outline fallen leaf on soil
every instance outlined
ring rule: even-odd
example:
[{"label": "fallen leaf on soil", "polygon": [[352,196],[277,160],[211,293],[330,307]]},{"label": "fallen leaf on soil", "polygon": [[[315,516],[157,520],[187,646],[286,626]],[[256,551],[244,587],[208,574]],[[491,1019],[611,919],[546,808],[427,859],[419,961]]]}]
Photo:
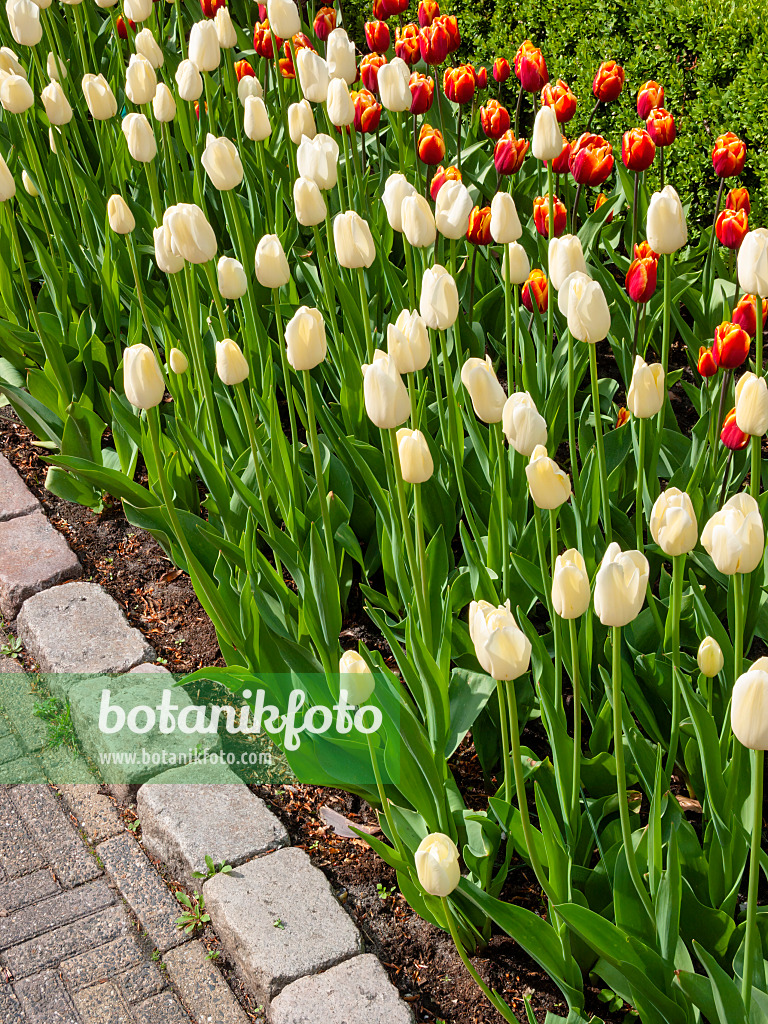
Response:
[{"label": "fallen leaf on soil", "polygon": [[370,834],[381,833],[380,827],[375,825],[368,826],[352,821],[338,812],[327,806],[320,807],[320,817],[327,824],[331,826],[336,834],[342,837],[349,838],[360,838],[350,829],[353,827],[363,832]]},{"label": "fallen leaf on soil", "polygon": [[675,794],[677,800],[682,810],[692,810],[701,813],[702,809],[700,802],[698,800],[683,796],[679,794]]}]

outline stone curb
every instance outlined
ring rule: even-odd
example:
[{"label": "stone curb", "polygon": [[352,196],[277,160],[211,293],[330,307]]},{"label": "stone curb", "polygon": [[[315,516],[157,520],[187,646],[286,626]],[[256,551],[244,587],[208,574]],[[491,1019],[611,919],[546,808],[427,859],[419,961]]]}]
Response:
[{"label": "stone curb", "polygon": [[[199,884],[220,943],[249,990],[262,1002],[273,1024],[320,1024],[339,1019],[348,1024],[409,1024],[414,1017],[376,957],[365,953],[363,939],[351,917],[337,901],[325,876],[302,850],[294,849],[280,820],[229,769],[199,782],[177,768],[145,781],[136,794],[145,850],[191,888]],[[95,583],[62,582],[82,573],[78,560],[41,512],[39,504],[8,461],[0,455],[0,610],[13,609],[18,635],[44,672],[113,675],[154,669],[154,651],[138,630],[130,626],[115,601]],[[199,1024],[242,1024],[245,1016],[228,985],[197,943],[176,930],[170,915],[178,913],[168,888],[93,782],[87,786],[61,786],[62,801],[78,821],[122,895],[165,958],[169,974],[192,1020]],[[27,556],[2,557],[2,527],[21,538],[55,535],[49,542],[53,561],[36,558],[29,541]],[[181,1007],[169,990],[146,999],[143,1021],[182,1022]],[[34,822],[45,807],[51,790],[36,786],[34,796],[9,790]],[[87,866],[79,861],[75,845],[61,884],[89,884]],[[197,883],[192,874],[204,870],[206,853],[217,866],[227,862],[234,870]],[[20,770],[30,747],[8,746],[0,713],[0,745],[5,743]],[[127,783],[107,788],[117,797],[132,797],[137,787]],[[92,1013],[85,996],[75,1001],[84,1020]],[[6,819],[6,844],[12,837],[13,817]],[[0,662],[0,683],[4,671],[13,670]],[[18,1005],[7,1006],[11,1020]],[[105,985],[105,1013],[110,1013]],[[4,840],[0,814],[0,848]]]}]

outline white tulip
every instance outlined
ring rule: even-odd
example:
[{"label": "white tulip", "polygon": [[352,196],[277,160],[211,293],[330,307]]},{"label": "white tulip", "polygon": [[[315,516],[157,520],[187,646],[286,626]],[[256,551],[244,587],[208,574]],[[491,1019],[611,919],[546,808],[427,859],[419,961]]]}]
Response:
[{"label": "white tulip", "polygon": [[539,413],[533,400],[527,392],[513,392],[506,400],[502,415],[503,429],[509,443],[519,454],[529,458],[537,446],[546,446],[548,437],[546,421]]},{"label": "white tulip", "polygon": [[636,618],[642,607],[645,597],[649,574],[649,566],[646,557],[636,549],[622,552],[617,542],[612,542],[606,551],[596,577],[594,595],[594,605],[595,611],[603,625],[613,627],[623,627]]},{"label": "white tulip", "polygon": [[744,493],[738,493],[726,502],[722,509],[715,513],[705,525],[701,535],[701,543],[712,559],[718,571],[726,575],[732,575],[736,573],[747,574],[755,570],[760,564],[763,558],[765,539],[763,523],[758,504],[752,496]]},{"label": "white tulip", "polygon": [[683,247],[687,241],[687,227],[683,210],[678,194],[671,185],[666,185],[662,190],[652,195],[647,215],[646,231],[648,243],[653,251],[659,254],[671,254]]},{"label": "white tulip", "polygon": [[689,552],[695,547],[698,541],[698,524],[691,500],[688,494],[675,487],[669,487],[659,495],[653,506],[650,521],[650,529],[653,539],[668,556],[673,557]]}]

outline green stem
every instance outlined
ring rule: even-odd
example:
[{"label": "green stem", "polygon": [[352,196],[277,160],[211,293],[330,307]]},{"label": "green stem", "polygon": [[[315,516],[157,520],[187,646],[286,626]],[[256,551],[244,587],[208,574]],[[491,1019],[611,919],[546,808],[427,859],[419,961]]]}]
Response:
[{"label": "green stem", "polygon": [[[425,536],[423,520],[423,502],[421,488],[421,484],[413,484],[414,502],[415,529],[420,580],[420,585],[423,591],[425,608],[429,608],[428,580],[427,571],[425,543]],[[431,650],[432,642],[431,620],[428,616],[426,621],[423,625],[425,640],[428,649]]]},{"label": "green stem", "polygon": [[567,412],[570,467],[577,504],[579,503],[580,493],[577,446],[575,409],[576,393],[576,385],[575,378],[576,372],[574,342],[572,334],[569,329],[568,334],[568,369],[567,392]]},{"label": "green stem", "polygon": [[[551,617],[554,639],[555,671],[555,707],[559,707],[562,702],[562,659],[560,625],[560,618],[551,606]],[[549,509],[550,540],[550,575],[553,575],[558,552],[557,531],[557,510]]]},{"label": "green stem", "polygon": [[513,345],[512,310],[510,255],[510,244],[504,244],[504,282],[505,304],[505,318],[506,330],[505,339],[506,343],[507,385],[508,394],[512,394],[516,389],[514,352]]},{"label": "green stem", "polygon": [[553,615],[551,597],[551,588],[547,587],[546,581],[548,573],[548,564],[540,510],[536,504],[532,499],[534,521],[538,554],[542,577],[542,584],[544,595],[545,603],[550,620],[553,621]]},{"label": "green stem", "polygon": [[765,752],[761,750],[751,750],[752,768],[752,804],[753,816],[751,830],[750,862],[745,933],[744,959],[742,983],[742,996],[745,1006],[747,1018],[749,1017],[751,1002],[754,952],[755,948],[760,948],[756,922],[762,828],[764,762]]},{"label": "green stem", "polygon": [[[685,554],[673,556],[673,570],[671,604],[672,630],[670,641],[671,648],[670,653],[672,663],[675,669],[680,669],[680,619],[682,600],[682,592],[685,562]],[[674,769],[679,741],[680,721],[680,688],[676,672],[673,672],[672,689],[672,714],[671,735],[665,772],[670,777]]]},{"label": "green stem", "polygon": [[643,528],[644,506],[643,501],[645,469],[645,459],[647,428],[646,418],[639,418],[639,455],[637,469],[637,477],[635,507],[636,542],[638,551],[644,551],[644,533]]},{"label": "green stem", "polygon": [[[670,335],[671,289],[671,262],[672,258],[670,254],[664,254],[663,312],[662,363],[664,374],[665,390],[671,340]],[[665,416],[666,397],[657,416],[657,434],[654,446],[654,457],[650,472],[653,476],[656,472],[656,467],[663,437],[663,428]]]},{"label": "green stem", "polygon": [[337,566],[333,532],[330,517],[330,497],[326,489],[322,467],[315,415],[314,401],[310,371],[305,369],[303,373],[303,378],[307,410],[307,432],[309,436],[319,500],[326,543],[326,547],[332,576],[335,580],[337,574]]},{"label": "green stem", "polygon": [[[553,341],[552,331],[553,327],[553,316],[554,290],[550,283],[547,296],[547,323],[546,360],[547,375],[551,372]],[[554,237],[554,204],[553,183],[552,160],[547,160],[548,210],[549,221],[548,226],[549,245]],[[548,268],[549,275],[549,263]]]},{"label": "green stem", "polygon": [[398,505],[408,561],[422,630],[428,629],[428,612],[422,587],[418,586],[418,565],[416,557],[407,506],[396,432],[396,428],[390,428],[387,432],[389,437],[395,476]]},{"label": "green stem", "polygon": [[491,430],[496,433],[499,461],[499,504],[500,526],[502,545],[502,586],[501,601],[505,601],[509,596],[509,567],[510,553],[507,508],[506,461],[506,452],[504,446],[504,437],[501,421],[491,426]]},{"label": "green stem", "polygon": [[595,426],[596,441],[601,487],[601,499],[603,514],[605,535],[609,545],[612,540],[612,529],[611,524],[607,469],[603,439],[595,344],[588,344],[589,352],[591,383]]},{"label": "green stem", "polygon": [[580,783],[581,743],[581,720],[582,714],[579,657],[576,623],[574,619],[569,619],[569,628],[571,652],[571,677],[573,696],[573,761],[570,824],[573,840],[577,838],[580,807],[579,799]]},{"label": "green stem", "polygon": [[373,361],[373,344],[367,295],[363,268],[357,268],[357,273],[361,306],[361,312],[363,320],[366,344],[366,352],[368,364]]},{"label": "green stem", "polygon": [[[761,479],[761,437],[753,436],[751,440],[751,456],[750,493],[756,500],[759,496]],[[756,332],[755,363],[755,371],[758,377],[762,376],[763,344],[762,299],[760,295],[755,295]]]},{"label": "green stem", "polygon": [[275,287],[272,291],[279,346],[284,387],[288,408],[291,439],[293,470],[295,474],[298,465],[296,416],[293,399],[289,364],[287,360],[287,352],[280,304],[279,289]]},{"label": "green stem", "polygon": [[505,802],[511,805],[512,797],[512,768],[510,760],[509,743],[509,731],[507,719],[505,683],[497,680],[497,693],[499,708],[504,780],[504,796]]},{"label": "green stem", "polygon": [[374,750],[370,733],[366,733],[366,738],[367,742],[377,788],[384,816],[391,833],[392,840],[398,852],[403,860],[407,863],[409,859],[403,846],[398,833],[395,828],[391,813],[388,799],[385,792],[376,755]]}]

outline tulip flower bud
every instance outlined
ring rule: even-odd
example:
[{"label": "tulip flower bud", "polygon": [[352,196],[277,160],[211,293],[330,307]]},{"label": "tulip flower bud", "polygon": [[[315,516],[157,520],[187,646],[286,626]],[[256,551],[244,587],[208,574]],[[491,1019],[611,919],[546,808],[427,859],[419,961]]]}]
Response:
[{"label": "tulip flower bud", "polygon": [[552,160],[559,156],[562,150],[562,137],[554,109],[549,106],[541,106],[538,111],[534,124],[531,148],[534,157],[543,161]]},{"label": "tulip flower bud", "polygon": [[435,169],[429,189],[430,196],[435,202],[441,187],[449,181],[462,181],[462,175],[459,169],[453,164],[448,166],[440,166]]},{"label": "tulip flower bud", "polygon": [[415,854],[415,863],[419,882],[424,890],[430,895],[443,898],[451,894],[457,887],[461,878],[458,849],[450,837],[442,833],[432,833],[422,840]]},{"label": "tulip flower bud", "polygon": [[740,430],[751,436],[761,436],[768,431],[768,387],[765,378],[756,376],[750,372],[746,372],[740,379],[736,387],[736,423]]},{"label": "tulip flower bud", "polygon": [[499,244],[509,244],[517,241],[522,234],[522,229],[513,198],[508,192],[498,192],[494,195],[490,208],[491,212],[490,229],[491,235],[494,241]]},{"label": "tulip flower bud", "polygon": [[402,59],[411,67],[419,61],[421,55],[420,44],[421,40],[419,28],[416,24],[408,24],[403,27],[397,26],[395,30],[395,55]]},{"label": "tulip flower bud", "polygon": [[[522,288],[521,297],[524,306],[529,312],[533,312],[533,304],[534,300],[540,313],[546,312],[548,302],[548,292],[549,284],[545,273],[538,268],[534,268],[529,274]],[[565,313],[567,317],[567,305],[568,293],[564,288],[561,292],[561,304],[564,296],[566,300],[566,309]],[[518,242],[514,244],[522,249]],[[560,307],[562,313],[562,303]]]},{"label": "tulip flower bud", "polygon": [[442,133],[437,129],[424,122],[421,127],[417,145],[418,158],[424,163],[431,166],[440,163],[445,155],[445,142]]},{"label": "tulip flower bud", "polygon": [[746,144],[730,131],[716,139],[712,155],[713,167],[717,176],[723,178],[741,174],[745,164]]},{"label": "tulip flower bud", "polygon": [[156,70],[164,65],[164,55],[161,47],[156,40],[149,28],[145,28],[138,32],[135,38],[134,44],[136,48],[136,53],[146,59],[152,66]]},{"label": "tulip flower bud", "polygon": [[107,208],[108,219],[110,227],[115,233],[122,235],[130,234],[135,228],[135,219],[124,198],[120,194],[115,194],[110,197],[108,201]]},{"label": "tulip flower bud", "polygon": [[136,105],[143,105],[151,102],[154,98],[157,86],[157,79],[155,71],[150,61],[137,54],[132,54],[126,74],[125,91],[129,100]]},{"label": "tulip flower bud", "polygon": [[354,44],[349,39],[346,32],[343,28],[336,28],[330,33],[326,45],[326,57],[330,78],[335,79],[339,78],[344,80],[348,86],[353,84],[357,77],[357,69]]},{"label": "tulip flower bud", "polygon": [[698,539],[698,524],[691,500],[688,494],[675,487],[668,487],[656,500],[652,509],[650,521],[650,529],[653,539],[666,555],[673,557],[689,552],[696,546]]},{"label": "tulip flower bud", "polygon": [[676,127],[673,115],[661,107],[651,111],[646,120],[646,129],[657,148],[662,148],[671,145],[676,137]]},{"label": "tulip flower bud", "polygon": [[350,210],[346,212],[337,214],[333,222],[333,235],[336,254],[340,266],[351,269],[368,268],[372,265],[376,254],[375,246],[368,223],[354,211]]},{"label": "tulip flower bud", "polygon": [[569,169],[576,182],[583,185],[598,186],[605,182],[613,168],[614,160],[611,145],[601,136],[590,133],[583,133],[571,146],[569,158]]},{"label": "tulip flower bud", "polygon": [[646,170],[653,162],[655,156],[656,146],[648,132],[638,127],[624,133],[622,140],[622,159],[628,170],[638,173]]},{"label": "tulip flower bud", "polygon": [[410,73],[408,65],[400,57],[395,57],[391,62],[381,67],[377,77],[379,92],[383,106],[388,110],[394,112],[401,112],[410,111],[413,99],[410,87]]},{"label": "tulip flower bud", "polygon": [[224,384],[232,386],[240,383],[249,376],[249,366],[240,348],[236,342],[230,339],[224,339],[216,342],[216,372]]},{"label": "tulip flower bud", "polygon": [[718,365],[714,357],[712,349],[700,346],[697,365],[698,371],[702,377],[708,378],[714,376],[718,370]]},{"label": "tulip flower bud", "polygon": [[300,177],[295,180],[293,190],[294,208],[298,222],[303,226],[311,227],[318,225],[324,221],[327,213],[327,208],[321,192],[317,184],[309,178]]},{"label": "tulip flower bud", "polygon": [[511,74],[511,68],[507,59],[502,57],[496,57],[493,66],[493,75],[494,79],[497,83],[502,84],[507,81]]},{"label": "tulip flower bud", "polygon": [[19,75],[6,75],[0,83],[0,103],[5,111],[16,114],[22,113],[34,105],[34,94],[26,78]]},{"label": "tulip flower bud", "polygon": [[443,84],[445,94],[450,101],[460,105],[464,105],[472,102],[474,98],[476,89],[476,82],[474,68],[470,65],[465,64],[455,67],[447,67],[444,73]]},{"label": "tulip flower bud", "polygon": [[738,278],[741,288],[745,291],[761,297],[768,297],[768,228],[757,228],[747,233],[739,250],[737,261]]},{"label": "tulip flower bud", "polygon": [[26,70],[18,60],[16,55],[9,47],[0,46],[0,71],[9,74],[16,74],[27,78]]},{"label": "tulip flower bud", "polygon": [[448,180],[438,192],[435,209],[435,218],[437,230],[445,237],[451,239],[459,239],[465,237],[469,226],[469,218],[473,205],[469,191],[461,181]]},{"label": "tulip flower bud", "polygon": [[430,359],[430,344],[426,324],[418,311],[404,309],[399,315],[395,324],[389,324],[387,330],[387,352],[396,365],[399,373],[403,374],[415,372],[424,368]]},{"label": "tulip flower bud", "polygon": [[245,106],[249,95],[258,98],[263,98],[263,88],[258,78],[254,76],[243,76],[238,83],[238,98],[241,104]]},{"label": "tulip flower bud", "polygon": [[155,253],[155,259],[158,269],[164,273],[169,274],[177,273],[184,267],[184,262],[183,258],[172,250],[169,245],[170,237],[166,235],[165,227],[161,225],[153,230],[153,237]]},{"label": "tulip flower bud", "polygon": [[515,74],[524,90],[533,93],[539,93],[549,79],[546,62],[540,49],[534,46],[530,40],[525,40],[520,46],[514,58],[514,66]]},{"label": "tulip flower bud", "polygon": [[326,326],[321,312],[316,308],[300,306],[285,328],[285,335],[288,361],[295,371],[311,370],[324,360],[327,352]]},{"label": "tulip flower bud", "polygon": [[[747,292],[738,302],[732,316],[733,322],[744,329],[751,338],[755,337],[757,325],[756,296]],[[768,317],[768,299],[764,298],[761,303],[763,327],[765,328]]]},{"label": "tulip flower bud", "polygon": [[153,111],[155,119],[160,123],[166,123],[170,122],[174,119],[176,112],[176,103],[172,93],[168,86],[161,82],[157,88],[153,102]]},{"label": "tulip flower bud", "polygon": [[301,47],[296,54],[296,64],[301,90],[306,100],[315,103],[325,103],[327,98],[330,79],[326,62],[320,55],[306,47]]},{"label": "tulip flower bud", "polygon": [[738,493],[726,502],[722,509],[714,514],[706,524],[702,532],[701,541],[719,571],[725,575],[737,573],[747,574],[755,570],[762,560],[765,543],[763,523],[758,504],[750,494]]},{"label": "tulip flower bud", "polygon": [[546,446],[548,435],[546,421],[539,413],[533,400],[527,392],[513,392],[507,399],[503,407],[502,420],[504,433],[510,445],[520,454],[528,459],[537,447]]},{"label": "tulip flower bud", "polygon": [[388,63],[384,55],[376,53],[369,53],[360,60],[359,77],[365,89],[373,93],[379,93],[378,73]]},{"label": "tulip flower bud", "polygon": [[628,269],[625,279],[625,287],[630,298],[637,303],[647,303],[656,290],[658,270],[658,261],[652,257],[644,257],[633,260]]},{"label": "tulip flower bud", "polygon": [[638,92],[637,101],[637,109],[638,117],[642,120],[646,120],[653,110],[664,106],[664,89],[657,82],[650,80],[643,85]]},{"label": "tulip flower bud", "polygon": [[204,20],[193,23],[189,37],[188,53],[189,59],[199,72],[209,72],[215,70],[220,64],[220,46],[214,22]]},{"label": "tulip flower bud", "polygon": [[608,60],[601,64],[593,81],[593,93],[599,102],[608,103],[617,99],[623,87],[625,76],[624,69],[613,60]]},{"label": "tulip flower bud", "polygon": [[233,49],[237,44],[237,36],[228,8],[223,6],[216,11],[214,23],[219,44],[222,49]]},{"label": "tulip flower bud", "polygon": [[471,602],[469,612],[469,630],[476,656],[483,670],[498,681],[512,681],[526,672],[530,666],[531,644],[527,637],[519,628],[510,610],[510,600],[496,608],[485,600]]},{"label": "tulip flower bud", "polygon": [[416,192],[403,200],[401,213],[403,233],[410,245],[419,248],[425,248],[435,243],[436,235],[435,219],[430,206],[426,199]]},{"label": "tulip flower bud", "polygon": [[480,121],[482,129],[485,135],[495,141],[501,137],[510,128],[511,122],[509,113],[497,99],[493,98],[480,108]]},{"label": "tulip flower bud", "polygon": [[707,636],[702,641],[698,649],[697,656],[697,661],[699,670],[705,677],[712,678],[718,675],[724,666],[724,656],[719,644],[713,637]]},{"label": "tulip flower bud", "polygon": [[574,115],[577,108],[577,99],[565,81],[558,79],[554,86],[551,82],[544,85],[541,91],[541,101],[544,106],[553,108],[558,124],[567,123]]},{"label": "tulip flower bud", "polygon": [[671,185],[666,185],[662,190],[652,195],[647,215],[646,231],[649,245],[658,254],[672,254],[686,244],[688,235],[685,217],[678,194]]},{"label": "tulip flower bud", "polygon": [[73,114],[72,109],[66,97],[60,84],[56,81],[52,81],[42,90],[41,97],[50,124],[59,126],[67,124],[71,121]]},{"label": "tulip flower bud", "polygon": [[322,42],[326,41],[330,33],[336,26],[336,13],[334,8],[325,6],[318,10],[314,20],[313,27],[314,32],[318,39]]},{"label": "tulip flower bud", "polygon": [[539,509],[555,509],[568,500],[571,494],[571,483],[567,474],[561,470],[555,461],[547,456],[546,448],[542,445],[537,445],[532,452],[529,463],[525,468],[532,499]]},{"label": "tulip flower bud", "polygon": [[135,408],[148,410],[160,404],[165,392],[165,381],[152,349],[143,344],[136,344],[124,350],[123,362],[124,388],[126,398]]},{"label": "tulip flower bud", "polygon": [[[317,134],[314,117],[309,102],[305,99],[299,102],[291,104],[288,109],[288,121],[289,135],[293,143],[299,147],[304,137],[309,141],[314,140]],[[336,160],[338,157],[338,146],[336,146]],[[336,180],[334,175],[334,185]]]},{"label": "tulip flower bud", "polygon": [[[509,265],[509,274],[511,284],[519,286],[526,284],[531,274],[530,265],[526,251],[517,241],[508,246],[506,257]],[[543,274],[544,280],[546,286],[546,278]],[[491,230],[493,231],[493,220]]]},{"label": "tulip flower bud", "polygon": [[461,380],[470,395],[475,413],[485,423],[496,423],[501,421],[506,400],[506,396],[496,376],[490,356],[484,359],[470,358],[466,360],[461,369]]},{"label": "tulip flower bud", "polygon": [[649,565],[645,556],[637,550],[622,552],[617,542],[613,542],[608,546],[595,579],[594,602],[595,611],[603,625],[613,627],[623,627],[636,618],[642,607],[645,596],[649,574]]},{"label": "tulip flower bud", "polygon": [[494,148],[494,165],[499,175],[511,175],[517,173],[522,166],[529,144],[528,140],[516,139],[513,129],[510,128],[498,139]]},{"label": "tulip flower bud", "polygon": [[486,245],[490,244],[492,240],[490,228],[491,214],[490,206],[480,207],[475,206],[470,213],[469,222],[466,238],[471,243],[475,245]]},{"label": "tulip flower bud", "polygon": [[247,279],[244,268],[240,261],[231,257],[221,256],[217,265],[217,282],[220,295],[227,300],[235,300],[241,298],[247,291]]},{"label": "tulip flower bud", "polygon": [[630,388],[627,394],[627,406],[630,412],[638,418],[649,418],[656,415],[662,408],[666,396],[664,370],[661,364],[648,364],[638,355],[635,360]]},{"label": "tulip flower bud", "polygon": [[354,107],[346,82],[339,77],[331,81],[329,85],[326,105],[329,118],[332,124],[338,127],[344,127],[353,123],[355,114]]},{"label": "tulip flower bud", "polygon": [[602,288],[598,282],[590,280],[582,272],[574,272],[568,281],[567,298],[567,317],[568,327],[575,339],[594,344],[602,340],[607,336],[611,322],[610,312]]},{"label": "tulip flower bud", "polygon": [[287,260],[282,245],[278,236],[274,234],[265,234],[260,240],[255,251],[255,271],[258,282],[264,287],[272,289],[286,285],[290,280],[290,272]]},{"label": "tulip flower bud", "polygon": [[719,213],[716,219],[715,226],[716,235],[720,244],[734,251],[738,250],[743,242],[749,229],[747,213],[743,210],[734,210],[726,208]]},{"label": "tulip flower bud", "polygon": [[750,443],[750,435],[740,430],[736,422],[736,412],[735,407],[726,415],[720,435],[721,442],[728,448],[733,451],[738,451],[743,449]]},{"label": "tulip flower bud", "polygon": [[340,690],[346,692],[348,704],[358,707],[366,703],[374,692],[375,684],[373,673],[361,655],[354,651],[350,650],[343,653],[339,663],[340,683]]},{"label": "tulip flower bud", "polygon": [[174,374],[179,375],[187,372],[189,366],[189,362],[186,355],[179,349],[174,347],[170,350],[169,357],[169,362],[170,368]]},{"label": "tulip flower bud", "polygon": [[[421,57],[427,65],[437,67],[443,63],[448,53],[449,41],[447,32],[444,25],[439,21],[421,29],[418,36]],[[401,42],[405,49],[405,40],[402,38]]]},{"label": "tulip flower bud", "polygon": [[561,137],[562,148],[559,156],[552,161],[552,169],[555,174],[567,174],[570,170],[570,165],[571,145],[563,134]]},{"label": "tulip flower bud", "polygon": [[297,152],[297,163],[299,174],[314,181],[323,192],[335,187],[337,180],[339,147],[335,140],[329,136],[322,133],[311,139],[305,136],[300,141]]},{"label": "tulip flower bud", "polygon": [[157,143],[151,125],[143,113],[131,112],[124,117],[121,125],[131,157],[138,162],[147,163],[153,160],[157,153]]},{"label": "tulip flower bud", "polygon": [[548,257],[550,282],[556,291],[560,290],[567,277],[576,272],[586,274],[586,266],[581,243],[576,235],[564,235],[561,237],[552,239],[549,243],[549,253]]},{"label": "tulip flower bud", "polygon": [[389,28],[385,21],[374,20],[364,24],[364,31],[366,42],[370,51],[382,54],[386,53],[389,48],[391,40]]},{"label": "tulip flower bud", "polygon": [[748,356],[750,347],[750,337],[744,329],[736,324],[725,321],[716,328],[713,349],[713,357],[717,366],[729,369],[735,369],[744,363]]},{"label": "tulip flower bud", "polygon": [[[25,190],[32,198],[36,198],[39,196],[39,192],[33,181],[26,171],[27,170],[22,170],[22,183]],[[0,186],[0,201],[4,201],[8,197],[4,194],[4,190],[1,183]],[[15,194],[15,182],[13,188],[13,194]]]},{"label": "tulip flower bud", "polygon": [[409,89],[412,97],[410,109],[410,113],[416,115],[426,113],[432,106],[434,98],[434,79],[419,72],[414,72],[410,75],[409,82]]},{"label": "tulip flower bud", "polygon": [[243,165],[236,147],[232,141],[224,137],[217,138],[209,133],[206,140],[206,146],[201,158],[202,165],[214,187],[220,191],[231,190],[240,184],[244,175]]},{"label": "tulip flower bud", "polygon": [[429,328],[446,331],[456,321],[459,311],[459,298],[455,280],[443,266],[437,264],[425,271],[422,277],[419,310],[422,317]]},{"label": "tulip flower bud", "polygon": [[387,216],[390,225],[394,231],[402,232],[402,207],[403,201],[406,197],[416,195],[416,190],[402,173],[394,173],[387,178],[382,195],[382,200]]},{"label": "tulip flower bud", "polygon": [[14,197],[16,192],[16,187],[14,179],[9,169],[5,160],[0,155],[0,202],[4,202]]},{"label": "tulip flower bud", "polygon": [[11,0],[6,5],[6,12],[12,36],[17,44],[25,46],[36,46],[41,40],[43,31],[40,19],[40,7],[31,0]]},{"label": "tulip flower bud", "polygon": [[191,60],[187,59],[180,62],[176,71],[175,78],[178,88],[179,97],[188,102],[193,102],[200,99],[203,91],[203,81],[199,70]]},{"label": "tulip flower bud", "polygon": [[125,16],[132,21],[139,23],[148,19],[153,11],[153,4],[152,0],[124,0],[123,7]]},{"label": "tulip flower bud", "polygon": [[163,215],[163,224],[166,233],[167,247],[172,253],[193,264],[201,264],[215,258],[217,245],[214,231],[203,212],[197,205],[180,203],[168,208]]},{"label": "tulip flower bud", "polygon": [[[535,197],[533,206],[534,224],[538,233],[545,238],[550,235],[549,214],[549,195]],[[556,238],[562,235],[565,230],[567,221],[567,213],[565,205],[556,195],[553,199],[554,229],[551,234]]]},{"label": "tulip flower bud", "polygon": [[282,39],[289,39],[301,31],[301,24],[299,12],[293,0],[268,0],[267,7],[267,18],[270,26],[275,35]]},{"label": "tulip flower bud", "polygon": [[768,671],[753,666],[750,670],[740,676],[734,685],[731,700],[731,728],[736,739],[746,748],[763,751],[768,749]]},{"label": "tulip flower bud", "polygon": [[421,484],[430,479],[434,470],[433,460],[426,439],[421,431],[404,428],[400,428],[397,432],[398,451],[402,474],[405,481],[412,484]]},{"label": "tulip flower bud", "polygon": [[381,350],[375,350],[372,363],[363,365],[362,370],[364,376],[363,387],[366,412],[372,423],[381,429],[389,429],[398,427],[407,420],[410,414],[410,398],[394,360]]},{"label": "tulip flower bud", "polygon": [[591,596],[590,583],[583,557],[577,549],[571,548],[557,556],[554,567],[551,593],[553,609],[560,618],[571,620],[578,618],[588,610]]}]

